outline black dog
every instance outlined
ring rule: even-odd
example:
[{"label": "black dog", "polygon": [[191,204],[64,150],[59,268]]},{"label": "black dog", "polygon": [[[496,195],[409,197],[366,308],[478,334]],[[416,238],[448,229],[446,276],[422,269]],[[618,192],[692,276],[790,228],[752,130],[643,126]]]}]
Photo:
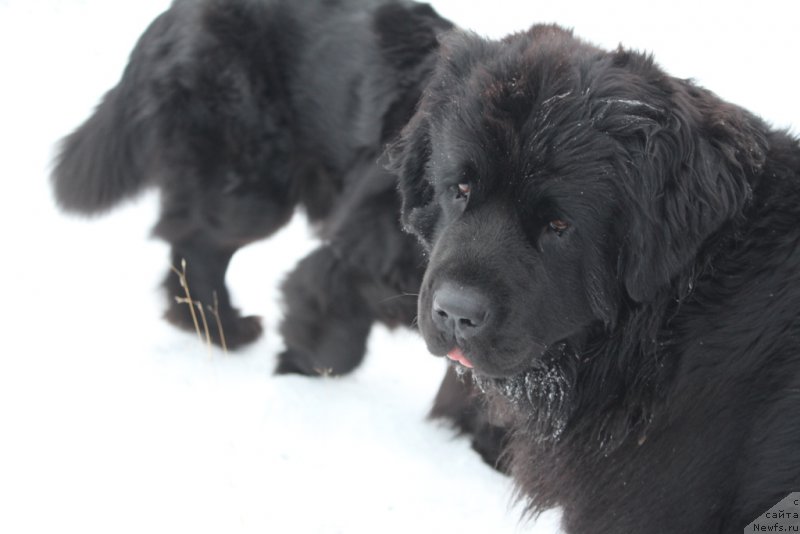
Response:
[{"label": "black dog", "polygon": [[443,41],[438,64],[416,113],[393,150],[393,163],[402,180],[403,222],[429,250],[429,262],[419,296],[418,322],[431,353],[453,359],[462,373],[469,373],[489,403],[489,412],[465,411],[463,391],[451,375],[440,395],[436,412],[453,416],[467,429],[473,417],[494,417],[509,433],[505,462],[533,511],[560,504],[568,533],[736,533],[791,492],[800,490],[800,148],[798,140],[689,82],[669,77],[647,56],[620,49],[610,53],[588,45],[556,26],[538,26],[496,42],[455,31]]},{"label": "black dog", "polygon": [[[299,205],[318,226],[325,244],[303,260],[284,283],[285,317],[280,327],[287,350],[279,356],[278,373],[342,374],[356,367],[363,358],[367,336],[373,321],[410,326],[416,315],[416,295],[423,275],[424,258],[415,238],[401,231],[396,180],[380,162],[385,146],[409,120],[436,60],[439,35],[453,27],[426,4],[386,0],[307,1],[275,0],[206,0],[202,2],[179,1],[152,23],[134,50],[123,77],[85,124],[64,140],[53,175],[57,200],[63,209],[91,214],[103,212],[149,185],[161,188],[162,214],[154,232],[172,245],[172,269],[186,263],[186,281],[194,300],[206,306],[216,305],[223,328],[224,341],[213,326],[209,330],[212,340],[233,349],[256,339],[262,331],[259,317],[241,317],[231,303],[224,280],[229,261],[239,247],[279,230]],[[484,421],[477,401],[464,402],[463,385],[453,381],[453,406],[462,429],[475,435],[475,446],[493,466],[499,459],[501,430]],[[170,268],[164,283],[168,300],[167,320],[191,331],[196,325],[187,305],[175,300],[186,295],[180,279]]]},{"label": "black dog", "polygon": [[[227,346],[231,349],[254,340],[262,332],[259,317],[241,317],[230,301],[224,282],[227,265],[236,250],[279,229],[299,205],[320,227],[325,244],[302,261],[285,283],[286,318],[281,326],[287,349],[281,356],[279,372],[344,373],[360,363],[371,324],[377,319],[391,325],[412,325],[423,264],[416,240],[400,230],[396,181],[378,161],[386,144],[410,118],[435,57],[438,34],[452,26],[426,5],[398,0],[293,1],[207,0],[202,2],[178,1],[148,28],[135,48],[120,83],[107,94],[92,117],[64,141],[53,176],[57,199],[64,209],[89,213],[101,212],[150,184],[161,189],[162,213],[154,233],[171,244],[173,268],[186,262],[186,277],[192,298],[210,307],[216,300]],[[169,304],[166,317],[181,328],[195,329],[188,305],[174,301],[185,293],[178,276],[170,272],[165,281]],[[209,329],[217,344],[222,341],[215,328]]]}]

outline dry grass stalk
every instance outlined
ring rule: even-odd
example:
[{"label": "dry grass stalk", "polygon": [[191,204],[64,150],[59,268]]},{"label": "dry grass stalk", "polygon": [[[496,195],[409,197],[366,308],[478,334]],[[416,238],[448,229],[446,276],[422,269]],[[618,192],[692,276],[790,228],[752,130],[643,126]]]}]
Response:
[{"label": "dry grass stalk", "polygon": [[208,351],[208,356],[210,360],[212,356],[212,346],[211,342],[210,333],[203,306],[201,302],[195,301],[194,303],[199,311],[203,326],[203,331],[205,332],[206,344]]},{"label": "dry grass stalk", "polygon": [[219,335],[220,343],[224,354],[227,355],[227,348],[226,341],[220,317],[219,312],[218,297],[216,291],[213,291],[213,297],[214,303],[213,307],[208,306],[209,311],[215,319]]},{"label": "dry grass stalk", "polygon": [[194,307],[194,302],[192,299],[188,283],[186,277],[186,260],[182,258],[181,265],[181,272],[175,266],[170,266],[172,271],[178,276],[179,282],[185,293],[185,297],[175,297],[176,302],[183,304],[188,304],[190,312],[199,340],[202,342],[202,337]]},{"label": "dry grass stalk", "polygon": [[[185,297],[175,296],[176,303],[188,305],[198,338],[202,343],[205,336],[205,343],[208,349],[210,359],[212,355],[212,345],[209,327],[203,303],[192,299],[190,290],[186,275],[186,259],[181,260],[181,268],[180,272],[176,267],[171,266],[171,270],[178,276],[179,282],[185,293]],[[218,331],[223,352],[227,355],[227,347],[219,313],[217,292],[213,292],[214,306],[207,306],[210,313],[214,316]],[[200,318],[199,322],[195,308],[199,311]],[[203,330],[200,329],[200,321],[202,322]]]}]

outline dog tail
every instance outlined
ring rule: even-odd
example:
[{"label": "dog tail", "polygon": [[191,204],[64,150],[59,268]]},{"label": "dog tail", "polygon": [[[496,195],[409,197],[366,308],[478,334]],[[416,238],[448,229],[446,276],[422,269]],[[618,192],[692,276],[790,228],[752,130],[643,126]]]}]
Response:
[{"label": "dog tail", "polygon": [[57,203],[63,210],[91,214],[97,214],[108,210],[123,199],[131,197],[140,191],[145,184],[145,161],[148,157],[145,137],[139,132],[127,108],[123,95],[125,79],[118,86],[109,91],[91,116],[80,127],[61,142],[52,175],[52,179]]},{"label": "dog tail", "polygon": [[152,71],[165,67],[156,57],[154,50],[168,42],[174,32],[175,16],[172,8],[155,19],[141,37],[131,54],[129,62],[118,84],[107,92],[90,117],[72,133],[62,140],[55,158],[51,178],[57,204],[66,211],[88,214],[101,214],[120,202],[137,194],[148,184],[156,154],[156,122],[160,102],[152,93]]}]

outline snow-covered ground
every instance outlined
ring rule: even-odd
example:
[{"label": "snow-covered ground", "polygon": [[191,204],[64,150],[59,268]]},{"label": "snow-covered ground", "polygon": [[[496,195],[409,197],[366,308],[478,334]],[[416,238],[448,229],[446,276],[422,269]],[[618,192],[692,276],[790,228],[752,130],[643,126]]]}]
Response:
[{"label": "snow-covered ground", "polygon": [[[416,334],[374,329],[365,366],[350,376],[336,379],[275,378],[270,373],[282,344],[275,330],[280,308],[275,285],[314,242],[299,217],[277,237],[238,253],[228,276],[236,300],[245,312],[263,314],[268,329],[263,340],[234,356],[207,350],[194,336],[176,331],[159,319],[163,302],[158,286],[166,265],[167,247],[147,235],[156,215],[156,196],[151,193],[103,218],[89,221],[61,216],[52,205],[47,178],[53,143],[83,120],[99,98],[118,78],[132,44],[151,19],[168,5],[166,0],[0,0],[0,282],[0,532],[162,533],[169,532],[360,533],[459,532],[464,533],[558,532],[558,512],[547,513],[534,522],[520,523],[509,480],[484,465],[466,441],[424,418],[444,369],[443,362],[428,356]],[[677,76],[690,77],[781,126],[800,125],[797,13],[795,0],[645,3],[639,0],[533,2],[441,0],[432,4],[458,24],[495,37],[537,22],[560,22],[593,42],[612,48],[620,43],[654,52],[660,63]]]}]

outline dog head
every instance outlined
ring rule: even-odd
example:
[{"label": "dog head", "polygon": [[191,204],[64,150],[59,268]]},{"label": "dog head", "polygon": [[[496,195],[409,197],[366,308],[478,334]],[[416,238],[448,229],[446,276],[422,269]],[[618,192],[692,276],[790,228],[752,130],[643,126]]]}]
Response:
[{"label": "dog head", "polygon": [[609,53],[583,42],[556,26],[534,26],[530,31],[492,42],[461,31],[449,35],[442,44],[439,62],[415,114],[389,153],[403,195],[402,224],[418,237],[430,255],[419,299],[419,325],[431,353],[449,357],[485,376],[509,378],[537,364],[552,346],[580,337],[596,325],[615,329],[622,308],[644,305],[672,291],[676,278],[692,266],[703,242],[741,212],[750,195],[749,179],[763,162],[763,142],[756,119],[690,83],[667,76],[645,55],[620,49]]}]

